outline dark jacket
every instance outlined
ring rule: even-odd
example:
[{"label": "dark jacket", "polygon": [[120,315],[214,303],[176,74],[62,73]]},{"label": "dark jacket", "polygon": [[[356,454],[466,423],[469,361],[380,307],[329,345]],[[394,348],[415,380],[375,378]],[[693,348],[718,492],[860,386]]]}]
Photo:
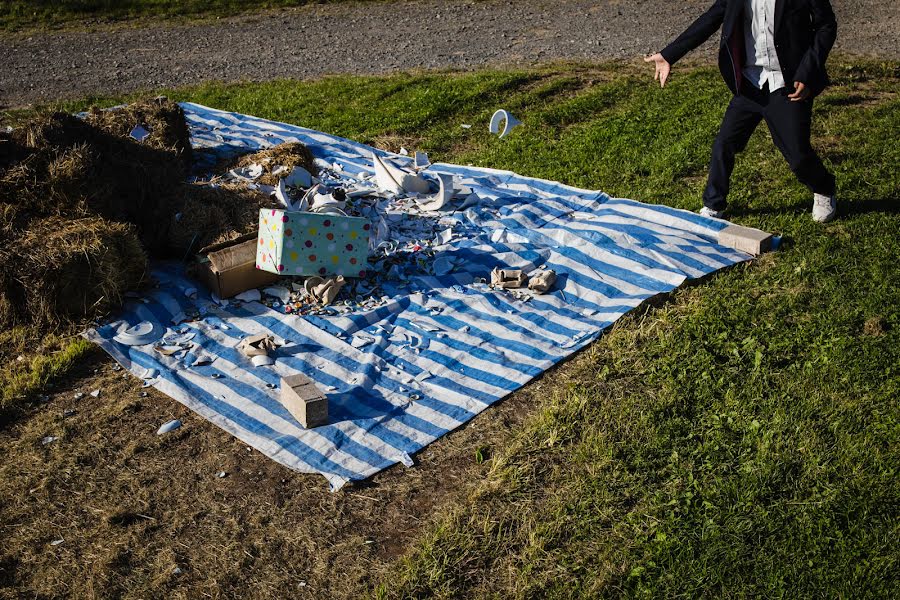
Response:
[{"label": "dark jacket", "polygon": [[[826,60],[836,38],[837,25],[835,16],[829,0],[776,0],[775,15],[775,47],[787,87],[793,90],[793,82],[804,82],[817,96],[829,83],[825,67]],[[672,65],[689,52],[702,44],[721,27],[722,33],[719,51],[719,67],[725,81],[733,93],[737,94],[743,79],[742,73],[746,56],[744,30],[744,16],[747,0],[716,0],[713,6],[674,41],[660,53]]]}]

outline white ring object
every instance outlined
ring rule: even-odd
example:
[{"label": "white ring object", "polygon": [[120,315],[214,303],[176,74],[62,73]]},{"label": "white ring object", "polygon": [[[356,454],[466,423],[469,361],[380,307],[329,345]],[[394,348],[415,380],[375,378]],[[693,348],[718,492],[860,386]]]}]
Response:
[{"label": "white ring object", "polygon": [[150,344],[160,339],[164,333],[164,329],[156,322],[144,321],[129,328],[121,329],[113,339],[120,344],[131,346],[140,346]]},{"label": "white ring object", "polygon": [[[498,134],[501,139],[505,137],[517,126],[523,124],[505,110],[501,109],[495,112],[491,119],[489,130],[491,134]],[[506,121],[502,133],[500,130],[500,123]]]}]

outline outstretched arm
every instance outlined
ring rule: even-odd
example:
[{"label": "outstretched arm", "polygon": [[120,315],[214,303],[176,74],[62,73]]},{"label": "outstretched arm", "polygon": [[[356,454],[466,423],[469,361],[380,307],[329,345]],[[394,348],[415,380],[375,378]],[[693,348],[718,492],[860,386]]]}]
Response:
[{"label": "outstretched arm", "polygon": [[685,55],[705,42],[720,28],[723,22],[728,0],[715,0],[714,5],[701,16],[683,33],[660,53],[669,64],[674,64]]},{"label": "outstretched arm", "polygon": [[654,62],[656,69],[655,79],[664,87],[670,73],[671,66],[689,52],[702,44],[712,36],[722,25],[728,0],[715,0],[714,5],[695,21],[687,30],[660,52],[649,57],[645,58],[645,62]]}]

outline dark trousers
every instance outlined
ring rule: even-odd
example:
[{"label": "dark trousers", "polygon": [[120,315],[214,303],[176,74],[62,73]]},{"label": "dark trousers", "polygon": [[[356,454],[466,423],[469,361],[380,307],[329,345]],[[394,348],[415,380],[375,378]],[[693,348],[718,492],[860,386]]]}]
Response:
[{"label": "dark trousers", "polygon": [[815,193],[831,196],[835,194],[835,178],[825,167],[810,144],[812,101],[792,102],[787,96],[790,92],[786,87],[772,93],[768,92],[768,83],[761,91],[745,81],[740,94],[734,97],[726,110],[720,130],[713,147],[708,183],[703,195],[704,206],[719,211],[726,209],[731,176],[736,155],[744,150],[753,132],[761,121],[765,120],[775,144],[785,158],[797,179]]}]

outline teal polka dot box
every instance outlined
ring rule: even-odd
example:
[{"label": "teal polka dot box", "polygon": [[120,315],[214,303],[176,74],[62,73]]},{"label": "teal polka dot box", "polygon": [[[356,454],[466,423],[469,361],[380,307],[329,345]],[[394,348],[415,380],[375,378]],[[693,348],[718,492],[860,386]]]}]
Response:
[{"label": "teal polka dot box", "polygon": [[369,220],[365,218],[261,208],[260,213],[256,268],[282,275],[318,276],[339,275],[347,277],[366,277],[370,224]]}]

